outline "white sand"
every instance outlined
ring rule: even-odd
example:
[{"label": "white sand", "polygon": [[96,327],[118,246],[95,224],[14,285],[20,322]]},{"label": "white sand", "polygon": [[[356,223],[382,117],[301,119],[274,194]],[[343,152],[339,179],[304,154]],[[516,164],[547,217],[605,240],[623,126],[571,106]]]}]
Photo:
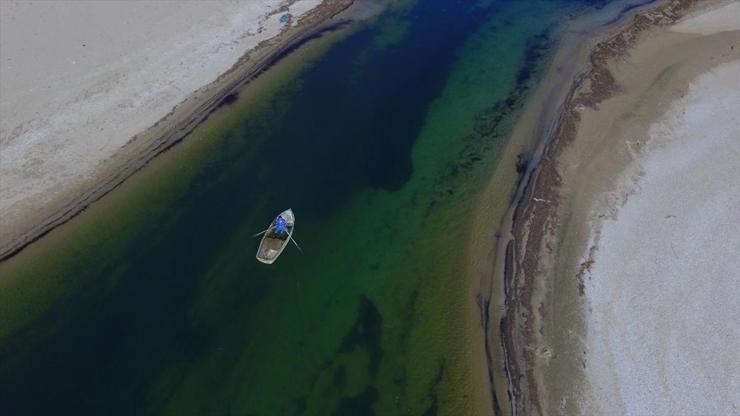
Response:
[{"label": "white sand", "polygon": [[321,4],[323,0],[302,0],[291,5],[288,11],[291,15],[294,20],[300,20],[300,17],[304,15],[314,8]]},{"label": "white sand", "polygon": [[603,222],[594,265],[585,287],[590,309],[587,342],[587,375],[593,390],[591,400],[603,415],[740,415],[740,203],[740,61],[733,61],[700,76],[691,83],[688,94],[651,126],[646,157],[641,161],[644,172],[636,191],[619,210],[617,219]]},{"label": "white sand", "polygon": [[269,14],[281,6],[289,5],[293,24],[322,1],[318,0],[280,0],[153,2],[105,1],[50,1],[20,2],[1,0],[0,5],[0,231],[25,215],[63,196],[66,192],[91,179],[97,168],[136,135],[151,126],[197,89],[212,82],[231,67],[246,52],[262,41],[275,36],[281,32],[280,13]]},{"label": "white sand", "polygon": [[671,30],[675,32],[708,35],[725,31],[737,30],[740,25],[740,1],[736,0],[732,2],[713,9],[702,10],[699,14],[690,16],[673,26]]}]

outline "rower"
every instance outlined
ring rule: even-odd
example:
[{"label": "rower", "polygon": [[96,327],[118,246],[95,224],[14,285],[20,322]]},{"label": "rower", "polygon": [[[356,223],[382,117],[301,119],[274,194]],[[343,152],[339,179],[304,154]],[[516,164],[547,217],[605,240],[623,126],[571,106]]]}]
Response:
[{"label": "rower", "polygon": [[286,235],[288,232],[287,225],[287,221],[281,216],[279,216],[276,222],[276,224],[275,233],[280,236]]}]

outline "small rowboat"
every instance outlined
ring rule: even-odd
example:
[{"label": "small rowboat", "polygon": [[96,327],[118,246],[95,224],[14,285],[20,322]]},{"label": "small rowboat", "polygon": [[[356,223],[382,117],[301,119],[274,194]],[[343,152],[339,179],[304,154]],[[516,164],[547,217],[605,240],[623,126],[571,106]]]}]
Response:
[{"label": "small rowboat", "polygon": [[256,259],[261,262],[267,264],[271,264],[275,262],[287,245],[290,240],[300,249],[298,245],[292,237],[295,224],[295,219],[292,209],[287,209],[278,215],[267,229],[255,235],[256,236],[263,235],[259,248],[256,255]]}]

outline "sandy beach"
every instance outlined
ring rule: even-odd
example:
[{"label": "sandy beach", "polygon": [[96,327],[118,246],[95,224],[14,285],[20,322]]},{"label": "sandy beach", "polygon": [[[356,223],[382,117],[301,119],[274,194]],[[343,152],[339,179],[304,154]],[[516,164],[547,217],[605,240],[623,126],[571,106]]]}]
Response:
[{"label": "sandy beach", "polygon": [[[708,70],[689,81],[680,98],[672,100],[666,112],[649,123],[646,134],[635,135],[618,132],[612,137],[623,144],[634,159],[622,173],[616,188],[607,192],[602,201],[622,201],[614,205],[596,205],[590,215],[590,244],[583,260],[591,263],[584,282],[587,301],[586,372],[588,391],[583,414],[598,414],[657,415],[733,414],[740,412],[740,366],[736,356],[740,348],[740,330],[735,319],[740,312],[740,62],[736,53],[729,62],[716,65],[705,61]],[[740,2],[727,5],[691,16],[671,28],[667,36],[677,33],[710,36],[734,30],[736,49],[740,24]],[[630,117],[640,117],[639,108]]]},{"label": "sandy beach", "polygon": [[[524,185],[535,168],[545,146],[546,138],[552,136],[553,130],[557,127],[558,115],[569,96],[572,85],[577,83],[589,61],[590,54],[597,40],[622,27],[641,8],[634,8],[625,12],[619,4],[614,4],[597,12],[592,10],[584,16],[577,16],[561,25],[562,38],[542,80],[529,97],[520,117],[509,136],[502,161],[489,178],[487,185],[481,196],[474,223],[494,224],[485,234],[477,230],[473,235],[470,262],[470,271],[475,283],[471,296],[476,299],[483,329],[482,342],[486,348],[490,393],[499,409],[505,413],[515,405],[511,400],[510,392],[518,391],[517,380],[510,377],[516,363],[512,361],[507,362],[508,351],[518,343],[503,321],[512,293],[511,281],[503,276],[512,271],[507,268],[507,253],[511,254],[513,236],[511,230],[518,201],[523,197]],[[510,190],[518,185],[520,189],[513,196]]]},{"label": "sandy beach", "polygon": [[739,3],[669,1],[638,14],[630,23],[594,46],[587,69],[574,83],[561,112],[556,116],[553,136],[536,168],[520,187],[521,197],[512,214],[511,239],[499,245],[499,272],[506,288],[506,314],[502,325],[512,406],[515,414],[733,414],[738,410],[738,370],[735,355],[740,347],[740,334],[734,322],[740,303],[740,244],[738,240],[740,173],[740,130],[737,115],[740,106]]},{"label": "sandy beach", "polygon": [[[600,414],[732,414],[740,410],[740,365],[736,359],[740,346],[740,328],[734,318],[740,315],[740,127],[740,61],[734,60],[699,76],[690,84],[687,94],[650,126],[644,155],[638,159],[642,175],[614,218],[592,227],[600,230],[585,288],[590,311],[587,339],[587,374],[592,390],[592,403]],[[629,175],[624,181],[633,182]]]},{"label": "sandy beach", "polygon": [[1,2],[0,25],[0,221],[0,259],[5,258],[69,218],[109,191],[165,148],[181,139],[229,94],[289,45],[351,5],[352,0],[262,0],[246,2],[78,2]]}]

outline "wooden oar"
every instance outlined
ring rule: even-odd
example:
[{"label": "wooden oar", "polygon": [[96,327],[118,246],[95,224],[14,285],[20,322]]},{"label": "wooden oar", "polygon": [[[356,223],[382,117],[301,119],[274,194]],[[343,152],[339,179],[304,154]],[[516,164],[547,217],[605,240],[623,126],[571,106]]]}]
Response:
[{"label": "wooden oar", "polygon": [[269,230],[269,228],[263,231],[253,235],[252,237],[257,237],[265,233]]},{"label": "wooden oar", "polygon": [[303,252],[301,248],[298,244],[293,238],[292,235],[289,235],[290,240],[292,241],[299,250],[302,254]]}]

